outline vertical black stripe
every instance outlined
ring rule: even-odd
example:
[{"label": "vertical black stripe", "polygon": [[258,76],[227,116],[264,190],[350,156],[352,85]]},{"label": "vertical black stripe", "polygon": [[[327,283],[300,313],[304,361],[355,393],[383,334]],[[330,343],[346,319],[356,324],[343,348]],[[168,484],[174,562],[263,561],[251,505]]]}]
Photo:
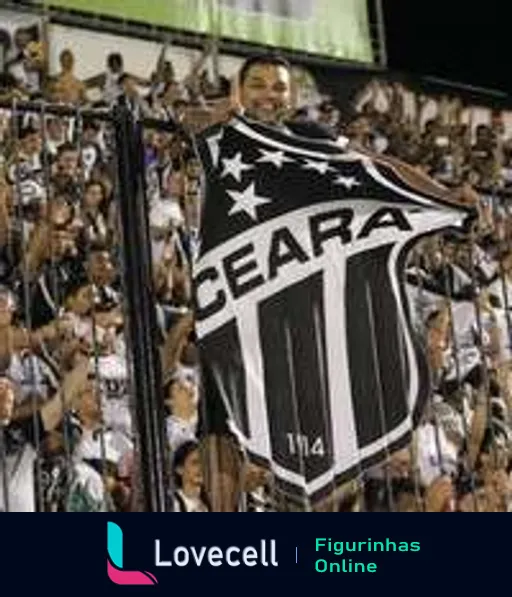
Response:
[{"label": "vertical black stripe", "polygon": [[203,365],[203,374],[208,384],[204,392],[207,402],[208,418],[216,419],[216,412],[220,407],[218,401],[219,397],[226,408],[227,405],[233,416],[236,426],[248,438],[250,433],[246,400],[246,385],[245,372],[238,329],[236,321],[232,320],[215,330],[200,341],[200,348],[205,358]]},{"label": "vertical black stripe", "polygon": [[332,443],[331,414],[328,399],[328,380],[321,378],[328,369],[327,365],[323,297],[323,274],[319,273],[287,288],[262,302],[259,307],[260,321],[260,335],[267,400],[268,420],[274,461],[288,470],[305,475],[307,481],[311,481],[329,469],[332,463]]},{"label": "vertical black stripe", "polygon": [[[347,262],[346,279],[346,311],[348,356],[353,407],[359,447],[363,448],[400,424],[408,414],[406,383],[409,379],[407,360],[402,358],[401,325],[398,318],[397,299],[394,295],[388,271],[388,261],[393,245],[387,245],[350,257]],[[382,409],[379,403],[382,396]]]}]

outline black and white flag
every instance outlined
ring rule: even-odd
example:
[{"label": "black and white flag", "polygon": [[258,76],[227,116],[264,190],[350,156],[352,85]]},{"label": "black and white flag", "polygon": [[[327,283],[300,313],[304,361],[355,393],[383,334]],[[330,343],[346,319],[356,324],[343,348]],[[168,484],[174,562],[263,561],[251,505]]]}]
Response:
[{"label": "black and white flag", "polygon": [[387,452],[407,443],[429,389],[427,366],[412,331],[409,309],[402,280],[406,255],[415,242],[425,234],[462,224],[468,212],[442,200],[445,193],[435,184],[414,185],[395,167],[355,152],[345,152],[332,141],[304,139],[238,116],[227,125],[210,130],[198,140],[198,150],[204,169],[204,197],[200,248],[194,271],[197,335],[203,361],[227,412],[229,426],[253,460],[270,466],[281,489],[293,497],[317,502],[334,488],[384,457]]}]

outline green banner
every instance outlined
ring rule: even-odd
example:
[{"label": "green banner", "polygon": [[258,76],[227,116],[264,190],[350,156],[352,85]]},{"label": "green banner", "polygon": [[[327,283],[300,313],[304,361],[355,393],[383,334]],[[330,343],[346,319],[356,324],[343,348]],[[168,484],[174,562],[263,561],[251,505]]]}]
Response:
[{"label": "green banner", "polygon": [[367,63],[373,62],[366,0],[145,0],[35,0],[50,7],[69,9],[177,29],[218,35],[222,38],[230,39]]}]

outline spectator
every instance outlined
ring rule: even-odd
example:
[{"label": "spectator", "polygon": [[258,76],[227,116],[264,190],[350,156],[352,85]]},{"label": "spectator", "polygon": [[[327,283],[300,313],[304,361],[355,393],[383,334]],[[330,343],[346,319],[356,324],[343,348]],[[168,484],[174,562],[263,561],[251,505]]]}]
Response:
[{"label": "spectator", "polygon": [[[124,69],[124,60],[120,53],[115,52],[107,56],[105,73],[97,75],[83,82],[87,88],[94,88],[98,87],[102,89],[103,102],[108,105],[112,104],[123,94],[123,75],[127,74]],[[130,74],[129,76],[135,84],[144,85],[148,85],[147,81],[139,77]]]},{"label": "spectator", "polygon": [[18,389],[11,379],[3,377],[0,383],[0,403],[2,412],[8,424],[4,429],[4,437],[6,441],[6,457],[0,464],[0,476],[6,475],[8,484],[8,496],[4,496],[3,483],[0,487],[0,502],[2,510],[22,512],[33,512],[35,508],[34,483],[34,463],[36,456],[35,448],[37,448],[41,432],[50,432],[57,427],[63,417],[63,408],[70,408],[74,403],[86,378],[86,370],[81,366],[70,372],[63,381],[62,388],[50,399],[41,405],[34,405],[30,413],[17,414],[13,409],[13,404],[17,402]]},{"label": "spectator", "polygon": [[171,451],[175,452],[180,445],[196,438],[198,413],[197,410],[197,390],[193,380],[189,380],[182,374],[176,373],[164,389],[166,396],[165,404],[169,414],[166,420],[167,436]]},{"label": "spectator", "polygon": [[16,31],[14,35],[14,56],[6,63],[6,71],[13,76],[17,83],[19,89],[25,94],[29,96],[35,96],[41,91],[43,82],[44,56],[44,49],[40,39],[40,34],[38,26],[27,28],[21,28]]},{"label": "spectator", "polygon": [[91,245],[107,245],[108,241],[109,233],[107,218],[108,218],[108,208],[106,190],[101,182],[90,181],[85,185],[84,194],[83,214],[85,225],[84,231],[85,237],[85,242]]},{"label": "spectator", "polygon": [[174,511],[179,512],[206,512],[210,511],[207,498],[204,491],[203,484],[203,475],[200,454],[198,444],[194,441],[189,441],[182,444],[176,451],[174,455],[173,468],[175,478],[174,507]]},{"label": "spectator", "polygon": [[50,96],[53,101],[74,104],[86,102],[86,90],[85,86],[74,74],[74,69],[75,59],[71,50],[66,49],[61,52],[59,59],[61,71],[50,84]]}]

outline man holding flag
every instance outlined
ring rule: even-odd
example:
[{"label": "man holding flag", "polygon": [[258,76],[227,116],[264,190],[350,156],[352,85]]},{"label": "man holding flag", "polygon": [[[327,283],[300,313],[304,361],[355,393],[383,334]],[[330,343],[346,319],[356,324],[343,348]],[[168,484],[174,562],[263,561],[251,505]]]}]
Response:
[{"label": "man holding flag", "polygon": [[222,123],[201,133],[196,142],[204,173],[204,192],[199,253],[194,270],[196,329],[201,356],[206,410],[203,425],[215,478],[223,479],[217,509],[235,509],[238,488],[243,487],[239,459],[231,454],[232,442],[216,439],[220,436],[235,438],[251,465],[249,476],[256,465],[273,473],[276,493],[293,509],[310,510],[332,502],[342,486],[408,443],[429,392],[428,369],[413,331],[402,285],[403,269],[407,253],[419,237],[452,227],[460,228],[471,211],[464,204],[475,201],[470,189],[451,193],[415,169],[391,159],[345,149],[333,132],[313,122],[290,120],[293,98],[290,65],[278,56],[250,57],[240,69],[235,107]]}]

